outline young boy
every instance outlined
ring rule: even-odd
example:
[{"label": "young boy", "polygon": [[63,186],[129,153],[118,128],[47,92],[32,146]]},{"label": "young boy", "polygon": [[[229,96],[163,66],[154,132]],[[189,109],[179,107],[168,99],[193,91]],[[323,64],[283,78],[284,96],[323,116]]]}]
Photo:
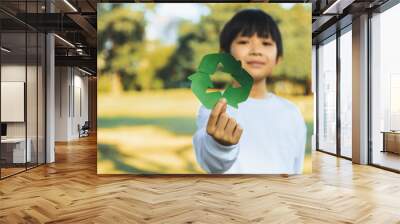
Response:
[{"label": "young boy", "polygon": [[193,143],[197,160],[201,167],[208,173],[251,174],[302,174],[306,137],[306,128],[303,117],[297,107],[292,103],[269,92],[266,83],[266,79],[272,72],[281,59],[283,54],[281,35],[277,25],[271,17],[261,10],[249,9],[238,12],[224,27],[220,35],[220,45],[221,51],[230,53],[236,60],[240,60],[243,68],[253,77],[254,81],[249,98],[240,104],[237,110],[227,105],[225,99],[220,100],[211,111],[202,106],[198,112],[197,125],[198,129],[193,137]]}]

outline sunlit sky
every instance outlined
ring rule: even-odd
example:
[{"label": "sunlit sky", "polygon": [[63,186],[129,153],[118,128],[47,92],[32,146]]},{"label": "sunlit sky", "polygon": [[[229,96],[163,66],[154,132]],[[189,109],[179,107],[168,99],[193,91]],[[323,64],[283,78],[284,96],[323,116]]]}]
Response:
[{"label": "sunlit sky", "polygon": [[[191,21],[195,23],[199,22],[202,15],[207,15],[209,12],[208,8],[203,5],[205,4],[193,3],[166,3],[162,4],[157,4],[155,13],[146,10],[146,18],[149,23],[146,28],[146,37],[150,40],[160,40],[165,43],[170,44],[174,43],[177,38],[177,22],[183,19]],[[294,3],[281,3],[282,7],[288,9],[293,7]],[[134,4],[136,9],[138,4]]]},{"label": "sunlit sky", "polygon": [[209,10],[204,6],[202,4],[190,3],[185,4],[181,3],[169,3],[167,4],[158,4],[156,8],[156,13],[146,13],[146,17],[150,24],[146,28],[146,34],[148,39],[159,39],[166,43],[173,43],[177,38],[177,22],[182,19],[189,20],[196,23],[199,22],[201,16],[209,13]]}]

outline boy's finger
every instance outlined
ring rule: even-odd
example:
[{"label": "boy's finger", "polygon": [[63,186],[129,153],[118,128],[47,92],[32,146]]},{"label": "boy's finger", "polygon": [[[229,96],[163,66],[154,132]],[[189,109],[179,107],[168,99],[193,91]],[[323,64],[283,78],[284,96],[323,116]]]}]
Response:
[{"label": "boy's finger", "polygon": [[217,122],[217,130],[216,132],[224,133],[225,131],[225,129],[229,119],[229,116],[225,113],[221,113]]},{"label": "boy's finger", "polygon": [[223,98],[217,103],[211,112],[208,122],[208,126],[215,126],[217,123],[219,115],[221,114],[224,106],[225,103],[226,105],[226,99]]},{"label": "boy's finger", "polygon": [[233,138],[234,136],[234,141],[237,142],[239,142],[240,138],[242,134],[243,130],[239,125],[237,125],[234,131]]},{"label": "boy's finger", "polygon": [[234,118],[230,118],[228,121],[225,131],[228,135],[233,137],[234,131],[235,128],[237,124]]}]

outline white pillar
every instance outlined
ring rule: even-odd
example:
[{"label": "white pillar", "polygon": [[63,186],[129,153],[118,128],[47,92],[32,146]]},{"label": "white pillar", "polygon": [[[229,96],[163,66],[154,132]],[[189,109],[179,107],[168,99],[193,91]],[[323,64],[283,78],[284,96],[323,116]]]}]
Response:
[{"label": "white pillar", "polygon": [[352,28],[352,69],[353,74],[352,85],[352,92],[353,96],[352,103],[352,162],[359,164],[368,164],[368,38],[367,40],[368,32],[368,16],[364,14],[353,19]]},{"label": "white pillar", "polygon": [[[50,33],[46,35],[46,97],[46,156],[46,163],[50,163],[55,162],[55,147],[54,143],[55,127],[55,47],[54,34]],[[47,9],[47,12],[54,12],[54,7],[52,3],[48,0],[46,5]]]},{"label": "white pillar", "polygon": [[46,44],[47,50],[46,55],[47,65],[46,70],[47,68],[46,86],[47,84],[46,101],[47,105],[46,112],[47,116],[46,121],[46,141],[47,145],[46,154],[46,163],[51,163],[55,161],[55,148],[54,144],[55,124],[55,73],[54,68],[55,66],[54,46],[55,48],[54,39],[54,34],[47,34],[46,39],[47,40]]}]

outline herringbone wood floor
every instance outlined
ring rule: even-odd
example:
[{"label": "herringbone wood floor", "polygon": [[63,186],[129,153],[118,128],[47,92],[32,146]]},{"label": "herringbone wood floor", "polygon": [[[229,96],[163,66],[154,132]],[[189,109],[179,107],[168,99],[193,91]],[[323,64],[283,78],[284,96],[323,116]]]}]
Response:
[{"label": "herringbone wood floor", "polygon": [[178,223],[374,223],[400,223],[400,175],[368,166],[352,165],[350,161],[340,159],[321,153],[314,154],[314,171],[313,175],[292,176],[288,177],[260,175],[244,176],[195,176],[138,176],[128,175],[100,176],[96,175],[96,139],[92,137],[67,144],[58,144],[56,148],[56,163],[40,167],[7,179],[0,181],[0,223]]}]

